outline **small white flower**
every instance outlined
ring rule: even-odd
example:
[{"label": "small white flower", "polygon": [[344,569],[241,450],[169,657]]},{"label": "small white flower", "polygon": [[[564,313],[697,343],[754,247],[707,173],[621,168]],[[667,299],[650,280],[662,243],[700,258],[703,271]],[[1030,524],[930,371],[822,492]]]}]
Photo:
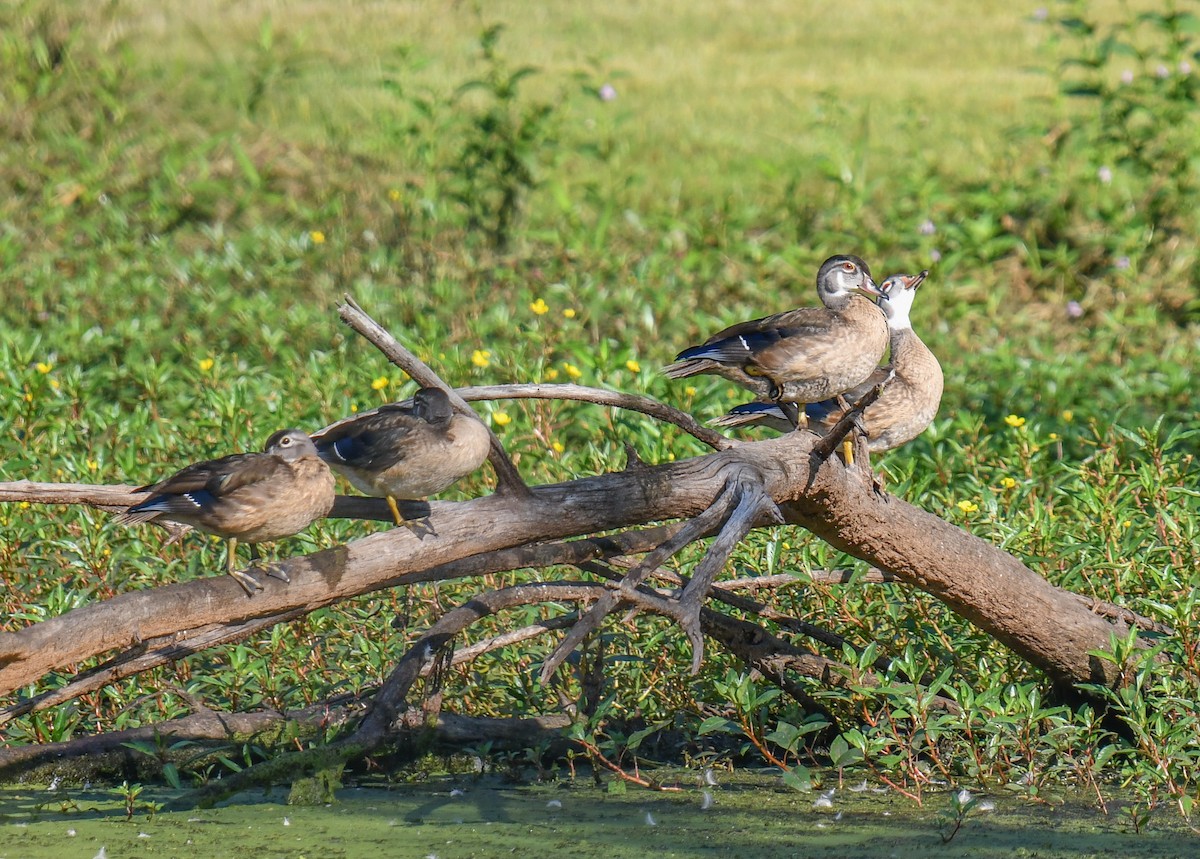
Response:
[{"label": "small white flower", "polygon": [[599,89],[598,94],[600,99],[605,102],[609,102],[614,101],[617,97],[617,91],[611,84],[606,83]]},{"label": "small white flower", "polygon": [[1186,60],[1184,60],[1179,63],[1178,70],[1181,75],[1190,75],[1192,68],[1191,64]]},{"label": "small white flower", "polygon": [[1097,177],[1100,182],[1105,185],[1110,184],[1113,180],[1113,171],[1107,166],[1101,166],[1097,172]]},{"label": "small white flower", "polygon": [[72,828],[73,829],[68,829],[66,833],[68,837],[75,837],[76,835],[76,830]]},{"label": "small white flower", "polygon": [[1163,79],[1169,77],[1170,73],[1169,69],[1164,65],[1161,64],[1156,67],[1155,73],[1158,78]]},{"label": "small white flower", "polygon": [[1122,72],[1120,77],[1121,83],[1125,85],[1131,85],[1134,81],[1134,74],[1132,70],[1127,69]]}]

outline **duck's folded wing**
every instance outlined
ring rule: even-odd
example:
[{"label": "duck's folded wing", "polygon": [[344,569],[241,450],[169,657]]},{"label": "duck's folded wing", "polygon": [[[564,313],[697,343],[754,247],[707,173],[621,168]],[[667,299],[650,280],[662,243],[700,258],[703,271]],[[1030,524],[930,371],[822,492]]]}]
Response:
[{"label": "duck's folded wing", "polygon": [[329,464],[374,471],[388,469],[404,459],[416,436],[421,422],[409,412],[402,410],[385,410],[381,409],[356,419],[340,422],[312,436],[320,457]]}]

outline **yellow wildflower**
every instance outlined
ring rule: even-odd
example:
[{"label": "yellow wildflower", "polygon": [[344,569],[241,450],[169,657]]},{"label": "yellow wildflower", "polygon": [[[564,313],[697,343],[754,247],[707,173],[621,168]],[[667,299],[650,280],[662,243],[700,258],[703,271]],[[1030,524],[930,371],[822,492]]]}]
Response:
[{"label": "yellow wildflower", "polygon": [[564,364],[564,369],[568,376],[573,379],[578,379],[583,375],[581,370],[573,364],[568,363]]},{"label": "yellow wildflower", "polygon": [[1009,475],[1001,479],[1000,484],[1003,489],[1012,489],[1017,485],[1017,481]]},{"label": "yellow wildflower", "polygon": [[58,390],[60,387],[60,382],[56,379],[50,379],[49,384],[53,390]]},{"label": "yellow wildflower", "polygon": [[1058,440],[1059,437],[1057,433],[1053,432],[1052,431],[1049,435],[1049,439],[1053,441]]},{"label": "yellow wildflower", "polygon": [[309,233],[309,238],[314,245],[324,244],[326,238],[323,232],[318,230],[314,230]]},{"label": "yellow wildflower", "polygon": [[37,371],[42,374],[47,374],[51,372],[53,368],[53,364],[45,362],[38,362],[35,366]]},{"label": "yellow wildflower", "polygon": [[358,411],[358,407],[355,403],[351,403],[350,405],[350,409],[351,413],[355,413]]},{"label": "yellow wildflower", "polygon": [[537,315],[542,315],[549,311],[549,307],[543,299],[540,297],[530,304],[530,310]]},{"label": "yellow wildflower", "polygon": [[1021,428],[1026,422],[1025,418],[1014,414],[1010,414],[1005,419],[1005,423],[1009,426],[1015,428]]},{"label": "yellow wildflower", "polygon": [[209,356],[198,361],[198,367],[200,371],[206,373],[212,369],[215,364],[215,360]]},{"label": "yellow wildflower", "polygon": [[684,390],[685,395],[689,397],[693,397],[697,394],[697,389],[693,386],[686,386]]},{"label": "yellow wildflower", "polygon": [[398,202],[401,198],[402,195],[399,189],[394,188],[389,190],[388,195],[390,200],[394,202]]},{"label": "yellow wildflower", "polygon": [[554,441],[551,446],[556,453],[561,454],[565,451],[565,447],[562,443],[558,441]]},{"label": "yellow wildflower", "polygon": [[476,367],[485,368],[489,366],[491,353],[487,350],[475,350],[472,355],[471,361]]},{"label": "yellow wildflower", "polygon": [[631,359],[625,363],[626,368],[631,372],[636,373],[640,372],[640,365],[638,361]]},{"label": "yellow wildflower", "polygon": [[492,421],[498,426],[502,427],[507,425],[511,422],[511,418],[505,411],[497,411],[492,414]]},{"label": "yellow wildflower", "polygon": [[978,506],[973,502],[964,499],[958,502],[956,506],[964,513],[967,514],[973,513],[978,510]]},{"label": "yellow wildflower", "polygon": [[97,471],[99,466],[97,461],[89,459],[86,463],[87,468],[91,471]]},{"label": "yellow wildflower", "polygon": [[545,379],[552,381],[558,378],[560,372],[555,368],[550,368],[545,371]]},{"label": "yellow wildflower", "polygon": [[1064,421],[1069,423],[1073,421],[1074,415],[1072,410],[1064,410],[1062,413],[1062,418]]},{"label": "yellow wildflower", "polygon": [[371,389],[378,391],[385,389],[389,384],[389,379],[385,376],[381,376],[371,381]]},{"label": "yellow wildflower", "polygon": [[567,308],[563,310],[563,316],[569,319],[575,318],[576,314],[576,310],[572,308]]}]

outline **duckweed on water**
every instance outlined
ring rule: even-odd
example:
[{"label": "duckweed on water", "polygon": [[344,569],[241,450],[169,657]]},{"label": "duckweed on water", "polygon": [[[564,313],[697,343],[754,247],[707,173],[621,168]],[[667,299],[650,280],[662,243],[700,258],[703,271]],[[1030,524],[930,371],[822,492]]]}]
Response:
[{"label": "duckweed on water", "polygon": [[[992,810],[972,814],[952,842],[943,843],[940,833],[951,795],[931,796],[922,809],[890,792],[878,793],[863,784],[836,789],[827,807],[818,794],[797,793],[770,775],[721,775],[718,785],[696,786],[693,773],[681,773],[678,793],[609,790],[584,781],[518,787],[496,779],[464,780],[442,779],[390,788],[354,788],[338,791],[336,804],[314,807],[287,806],[285,790],[240,797],[236,803],[205,811],[139,814],[126,821],[123,801],[108,791],[48,791],[44,788],[6,787],[0,796],[0,858],[82,857],[143,855],[200,857],[227,856],[231,850],[260,857],[437,857],[441,859],[598,856],[613,857],[673,856],[756,857],[1020,857],[1185,857],[1200,851],[1200,839],[1169,814],[1155,819],[1150,830],[1137,835],[1121,813],[1104,816],[1080,798],[1058,806],[1032,805],[1008,796],[988,797]],[[164,803],[174,795],[165,790],[145,791],[138,801]]]}]

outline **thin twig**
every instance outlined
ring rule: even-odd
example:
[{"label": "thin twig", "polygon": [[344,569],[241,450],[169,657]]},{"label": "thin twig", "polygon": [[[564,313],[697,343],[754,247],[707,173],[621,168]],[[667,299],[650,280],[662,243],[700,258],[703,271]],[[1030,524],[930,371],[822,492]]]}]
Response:
[{"label": "thin twig", "polygon": [[546,399],[579,401],[639,412],[676,426],[715,450],[726,450],[740,443],[702,425],[691,415],[647,396],[626,393],[572,384],[545,384],[527,383],[456,388],[457,393],[468,402],[504,399]]},{"label": "thin twig", "polygon": [[818,440],[813,446],[811,455],[816,462],[825,462],[850,431],[861,423],[861,413],[881,395],[885,385],[881,384],[874,387],[849,408],[827,433]]}]

